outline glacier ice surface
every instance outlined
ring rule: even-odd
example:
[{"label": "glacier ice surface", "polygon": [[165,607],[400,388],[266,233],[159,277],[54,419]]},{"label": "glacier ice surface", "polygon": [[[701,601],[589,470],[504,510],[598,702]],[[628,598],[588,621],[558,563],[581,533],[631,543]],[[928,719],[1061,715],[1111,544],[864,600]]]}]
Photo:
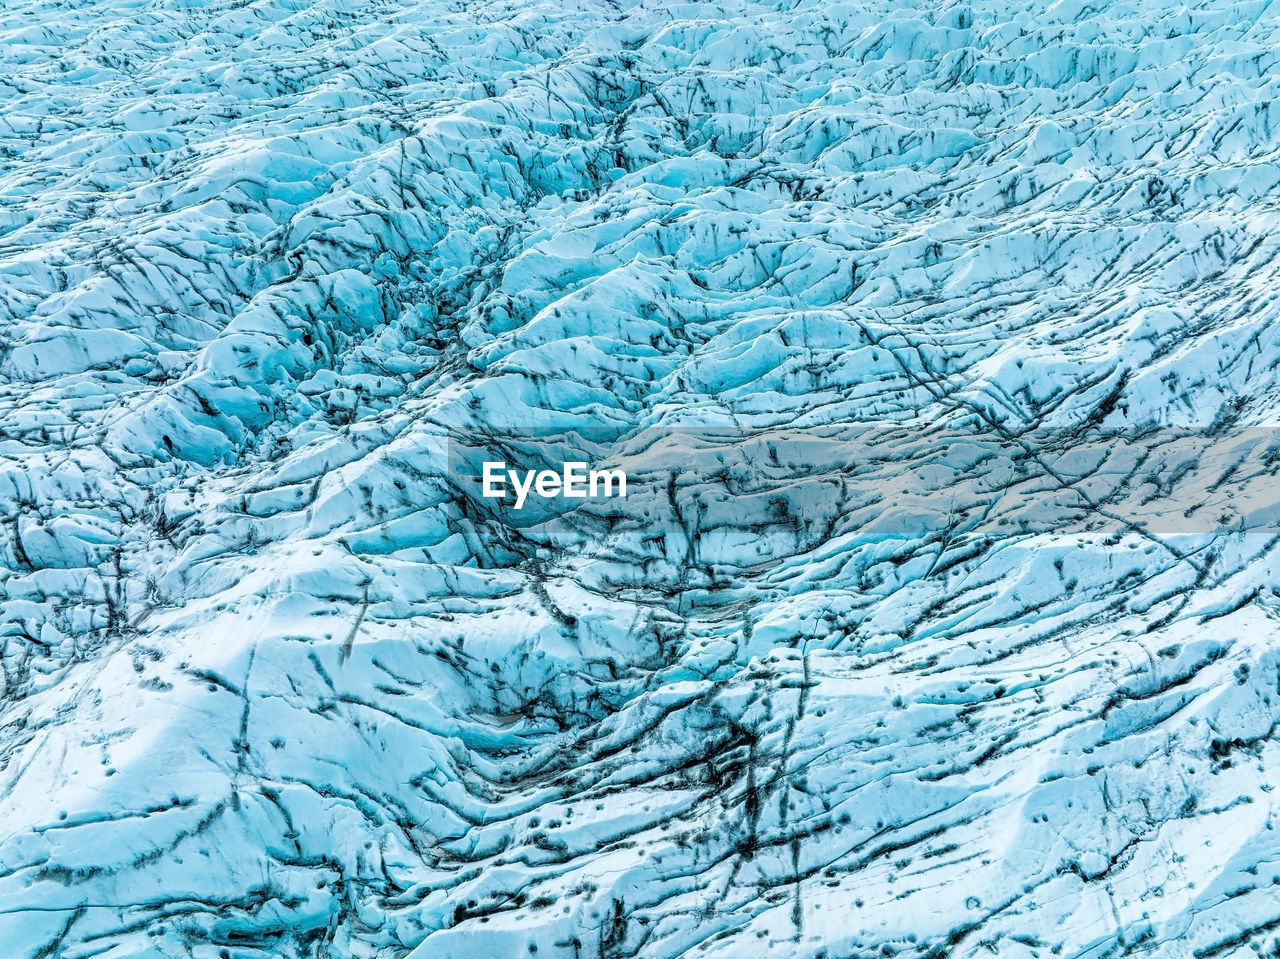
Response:
[{"label": "glacier ice surface", "polygon": [[[1277,724],[1280,714],[1275,453],[1188,455],[1169,436],[1275,427],[1279,397],[1280,20],[1267,0],[976,2],[360,0],[7,0],[0,10],[0,934],[9,957],[962,957],[1243,957],[1280,950]],[[649,465],[667,476],[702,429],[810,431],[871,427],[889,451],[839,483],[804,486],[809,519],[744,444],[725,467],[627,498],[526,514],[491,508],[455,476],[457,436],[529,430],[546,440],[606,427],[617,455],[655,435],[677,444]],[[1028,527],[998,513],[943,519],[900,490],[935,483],[981,513],[984,459],[947,460],[943,431],[978,426],[1007,439],[1046,429],[1120,429],[1138,451],[1125,470],[1088,466],[1087,480],[1237,513],[1223,526]]]}]

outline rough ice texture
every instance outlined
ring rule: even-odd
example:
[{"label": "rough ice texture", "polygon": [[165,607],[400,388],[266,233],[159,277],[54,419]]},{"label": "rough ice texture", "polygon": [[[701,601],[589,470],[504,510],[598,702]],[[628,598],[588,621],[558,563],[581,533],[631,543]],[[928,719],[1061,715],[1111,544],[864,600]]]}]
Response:
[{"label": "rough ice texture", "polygon": [[[702,530],[679,505],[714,500],[725,480],[531,520],[486,505],[448,473],[447,430],[529,428],[895,423],[923,443],[937,425],[1227,427],[1278,421],[1280,10],[1260,2],[980,2],[464,3],[352,0],[12,0],[0,7],[0,939],[9,957],[479,957],[1249,956],[1276,949],[1280,923],[1276,724],[1280,719],[1277,546],[1264,534],[1111,535],[846,521],[860,486],[848,481],[821,530],[742,508]],[[1200,479],[1266,491],[1280,479],[1225,470]]]}]

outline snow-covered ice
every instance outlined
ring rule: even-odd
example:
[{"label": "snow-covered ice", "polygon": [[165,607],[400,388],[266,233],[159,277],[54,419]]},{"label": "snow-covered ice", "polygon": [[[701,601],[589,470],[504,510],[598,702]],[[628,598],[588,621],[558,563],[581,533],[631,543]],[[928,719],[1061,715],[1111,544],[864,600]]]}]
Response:
[{"label": "snow-covered ice", "polygon": [[[1224,957],[1280,954],[1280,760],[1280,216],[1280,10],[1267,0],[978,2],[363,0],[4,0],[0,17],[0,931],[6,957],[428,959],[642,957]],[[538,462],[586,449],[593,462],[628,466],[628,497],[502,508],[483,498],[468,472],[490,451]]]}]

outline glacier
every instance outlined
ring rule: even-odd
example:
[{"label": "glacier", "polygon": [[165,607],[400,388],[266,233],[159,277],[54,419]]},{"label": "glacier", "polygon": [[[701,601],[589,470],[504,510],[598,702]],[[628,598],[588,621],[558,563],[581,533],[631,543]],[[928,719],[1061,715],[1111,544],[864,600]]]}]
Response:
[{"label": "glacier", "polygon": [[[1028,9],[1004,0],[722,0],[6,0],[0,7],[0,920],[4,955],[29,959],[591,957],[1246,957],[1280,954],[1279,724],[1280,720],[1280,11],[1268,0],[1063,0]],[[628,497],[503,509],[470,483],[490,452],[525,464],[578,457],[631,469]]]}]

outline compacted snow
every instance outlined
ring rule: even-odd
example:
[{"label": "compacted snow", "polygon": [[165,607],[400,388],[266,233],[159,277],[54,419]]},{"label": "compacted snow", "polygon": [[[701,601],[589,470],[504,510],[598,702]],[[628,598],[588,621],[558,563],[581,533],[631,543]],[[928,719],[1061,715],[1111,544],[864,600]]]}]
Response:
[{"label": "compacted snow", "polygon": [[[303,0],[6,0],[0,21],[0,941],[10,957],[828,957],[1232,957],[1280,950],[1280,748],[1280,381],[1280,7],[1260,2],[958,2],[782,0],[668,3]],[[518,511],[480,495],[479,465],[493,459],[531,468],[574,458],[628,470],[626,498],[535,501]]]}]

